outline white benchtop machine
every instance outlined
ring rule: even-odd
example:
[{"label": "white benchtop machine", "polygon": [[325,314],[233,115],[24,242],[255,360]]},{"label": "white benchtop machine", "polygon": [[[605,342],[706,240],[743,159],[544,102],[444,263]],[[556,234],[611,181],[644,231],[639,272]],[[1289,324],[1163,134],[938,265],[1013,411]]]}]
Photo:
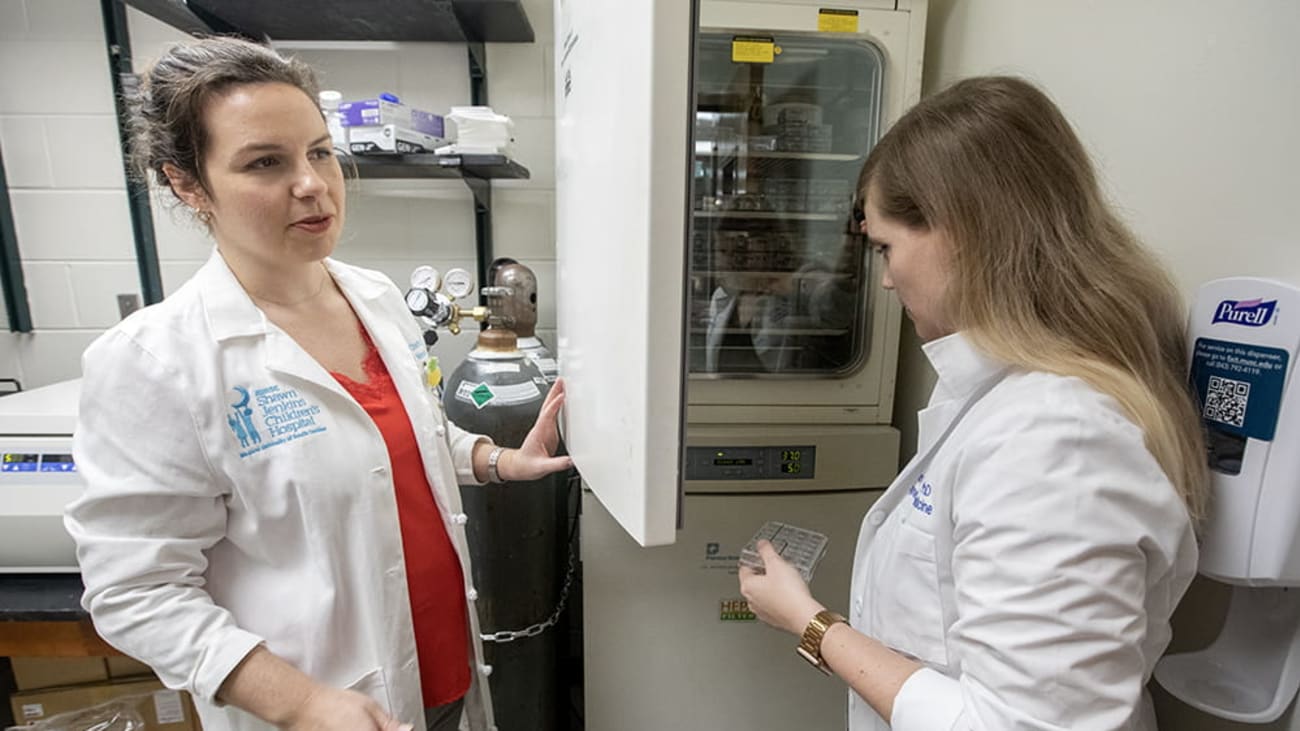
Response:
[{"label": "white benchtop machine", "polygon": [[63,509],[72,500],[80,495],[84,486],[72,457],[72,436],[75,425],[81,381],[77,379],[0,397],[0,573],[61,573],[78,571],[74,544],[63,525]]}]

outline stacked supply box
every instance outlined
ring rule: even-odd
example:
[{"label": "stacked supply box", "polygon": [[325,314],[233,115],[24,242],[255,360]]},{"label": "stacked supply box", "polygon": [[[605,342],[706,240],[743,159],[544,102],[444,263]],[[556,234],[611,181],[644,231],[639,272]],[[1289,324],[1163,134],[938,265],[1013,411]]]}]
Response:
[{"label": "stacked supply box", "polygon": [[56,686],[72,685],[105,681],[110,679],[104,657],[14,657],[10,659],[14,676],[15,684],[18,690],[32,690]]},{"label": "stacked supply box", "polygon": [[74,685],[130,678],[137,679],[143,676],[152,676],[152,670],[146,665],[126,656],[116,656],[94,657],[14,657],[10,659],[17,689],[23,691],[59,686]]},{"label": "stacked supply box", "polygon": [[377,98],[343,102],[338,106],[342,124],[347,131],[350,151],[359,154],[432,152],[444,143],[444,117],[405,105],[390,95],[382,95]]},{"label": "stacked supply box", "polygon": [[[113,713],[95,712],[98,706],[118,700],[124,701],[117,707],[124,707],[139,715],[147,731],[198,731],[200,726],[189,695],[183,691],[167,690],[155,677],[136,680],[114,681],[72,686],[65,686],[13,693],[10,700],[15,721],[20,724],[36,724],[61,714],[76,713],[85,721],[101,716],[111,718]],[[79,727],[98,728],[97,723]]]},{"label": "stacked supply box", "polygon": [[[17,691],[9,697],[14,720],[20,724],[41,724],[60,714],[85,711],[120,698],[129,698],[125,705],[140,716],[149,731],[197,731],[200,727],[188,692],[166,690],[147,665],[125,656],[104,657],[10,657]],[[98,715],[112,716],[111,709],[106,709]],[[84,728],[99,728],[95,725],[86,723]],[[97,715],[88,711],[87,718]]]}]

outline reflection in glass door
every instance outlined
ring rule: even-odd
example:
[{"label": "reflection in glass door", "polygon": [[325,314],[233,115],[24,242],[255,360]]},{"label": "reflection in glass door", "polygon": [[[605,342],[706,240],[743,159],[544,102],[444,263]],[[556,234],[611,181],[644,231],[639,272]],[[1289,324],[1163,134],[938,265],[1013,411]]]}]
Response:
[{"label": "reflection in glass door", "polygon": [[689,373],[694,377],[832,377],[849,375],[866,360],[869,258],[852,218],[856,180],[866,154],[877,138],[881,109],[882,56],[875,46],[858,39],[837,39],[821,34],[781,34],[768,37],[774,45],[771,63],[734,61],[734,33],[706,32],[700,35],[697,57],[693,215],[689,288]]}]

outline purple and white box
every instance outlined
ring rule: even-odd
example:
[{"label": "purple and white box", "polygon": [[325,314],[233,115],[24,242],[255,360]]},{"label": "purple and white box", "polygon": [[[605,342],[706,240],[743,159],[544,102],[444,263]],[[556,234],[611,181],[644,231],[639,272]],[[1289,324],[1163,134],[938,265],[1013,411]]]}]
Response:
[{"label": "purple and white box", "polygon": [[355,154],[400,153],[431,153],[446,142],[442,138],[411,130],[407,130],[391,125],[354,127],[349,128],[349,143],[350,151]]},{"label": "purple and white box", "polygon": [[343,127],[360,127],[394,125],[402,129],[419,132],[435,137],[444,138],[444,118],[439,115],[380,98],[344,102],[339,105],[339,113]]}]

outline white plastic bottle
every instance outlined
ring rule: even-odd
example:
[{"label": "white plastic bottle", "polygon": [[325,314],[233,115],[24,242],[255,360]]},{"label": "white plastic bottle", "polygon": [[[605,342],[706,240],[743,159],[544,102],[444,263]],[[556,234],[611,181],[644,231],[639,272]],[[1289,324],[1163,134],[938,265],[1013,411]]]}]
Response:
[{"label": "white plastic bottle", "polygon": [[324,116],[333,146],[337,149],[345,152],[349,151],[349,144],[347,130],[342,123],[342,117],[338,110],[343,95],[337,90],[324,90],[319,92],[319,105]]}]

